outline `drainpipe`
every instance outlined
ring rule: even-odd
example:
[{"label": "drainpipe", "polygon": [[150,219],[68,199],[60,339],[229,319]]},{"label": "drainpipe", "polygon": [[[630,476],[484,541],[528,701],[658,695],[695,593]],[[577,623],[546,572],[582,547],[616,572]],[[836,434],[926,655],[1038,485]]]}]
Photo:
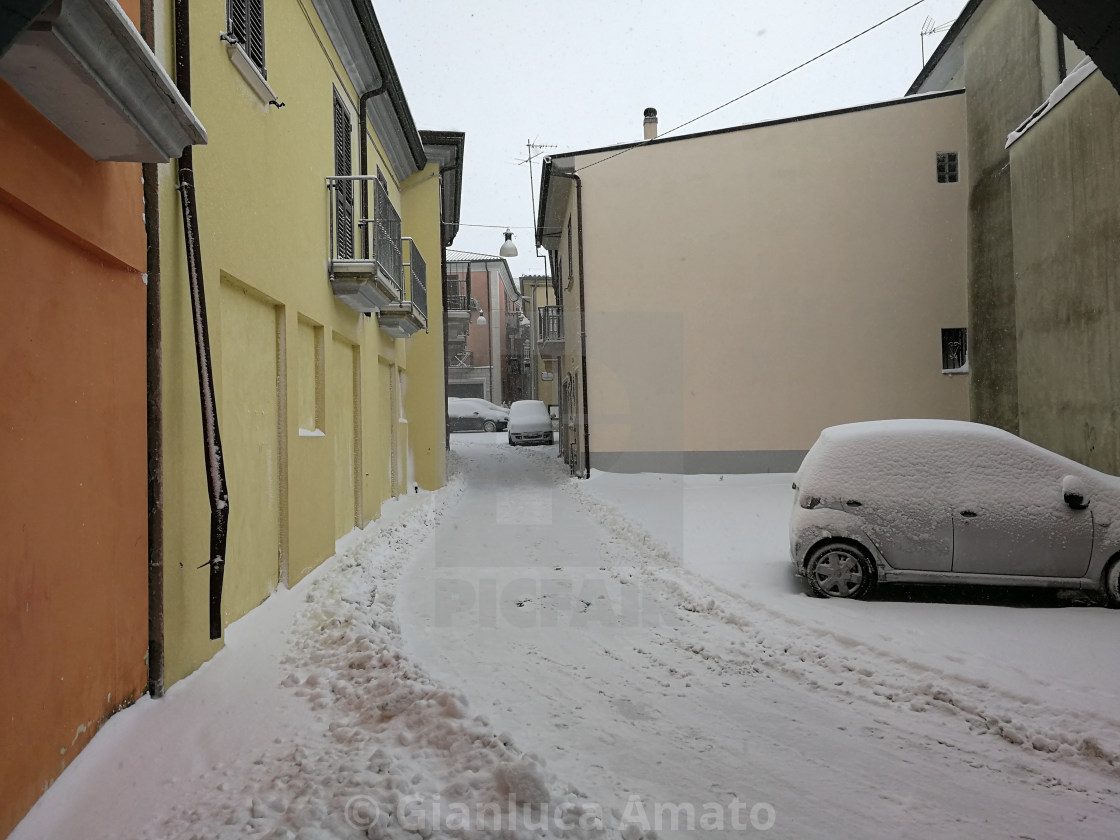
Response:
[{"label": "drainpipe", "polygon": [[[159,193],[157,164],[142,163],[145,232],[147,248],[146,273],[147,472],[148,597],[148,692],[154,698],[162,697],[165,685],[164,635],[163,500],[162,405],[162,350]],[[145,0],[141,7],[141,33],[149,49],[154,49],[154,15],[153,0]]]},{"label": "drainpipe", "polygon": [[440,237],[441,259],[441,296],[443,308],[443,375],[445,390],[445,396],[443,410],[445,425],[445,449],[450,452],[450,422],[447,410],[447,397],[449,389],[449,352],[448,305],[446,277],[447,247],[443,226],[445,223],[442,216],[443,202],[443,173],[454,171],[460,168],[460,162],[439,167],[440,187]]},{"label": "drainpipe", "polygon": [[[387,88],[387,82],[383,79],[379,87],[365,92],[359,96],[359,137],[360,141],[359,156],[359,174],[364,177],[368,175],[368,159],[366,129],[367,111],[367,104],[368,100],[385,92]],[[369,220],[369,207],[368,182],[362,179],[361,184],[362,193],[361,210],[363,222],[363,231],[365,231],[364,220]],[[363,232],[362,243],[362,259],[369,259],[369,235]]]},{"label": "drainpipe", "polygon": [[572,179],[576,186],[577,210],[577,240],[580,302],[581,384],[583,407],[583,449],[584,455],[583,478],[590,478],[590,447],[589,424],[587,371],[586,311],[587,307],[586,300],[584,270],[585,263],[584,256],[583,214],[582,193],[582,180],[578,174],[553,171],[551,175]]},{"label": "drainpipe", "polygon": [[[190,289],[204,439],[204,453],[211,515],[209,560],[202,566],[209,566],[209,631],[211,640],[222,638],[221,606],[229,512],[229,499],[221,444],[211,357],[193,169],[193,149],[189,146],[183,150],[178,162],[178,187],[182,208],[187,265]],[[186,101],[190,103],[190,55],[189,0],[174,0],[174,31],[177,87]]]}]

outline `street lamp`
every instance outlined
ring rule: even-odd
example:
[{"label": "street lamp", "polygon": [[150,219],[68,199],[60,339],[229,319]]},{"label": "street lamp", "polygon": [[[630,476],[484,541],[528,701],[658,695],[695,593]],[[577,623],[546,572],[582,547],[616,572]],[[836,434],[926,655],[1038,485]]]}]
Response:
[{"label": "street lamp", "polygon": [[500,247],[499,254],[502,258],[510,258],[518,256],[518,251],[516,246],[512,241],[513,234],[508,227],[504,233],[505,240]]}]

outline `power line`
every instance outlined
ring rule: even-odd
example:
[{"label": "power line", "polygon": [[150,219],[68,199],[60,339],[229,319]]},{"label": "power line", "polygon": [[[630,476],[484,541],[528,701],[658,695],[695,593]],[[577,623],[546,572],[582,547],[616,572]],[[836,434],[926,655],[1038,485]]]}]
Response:
[{"label": "power line", "polygon": [[[659,135],[658,139],[699,121],[769,86],[838,50],[922,4],[926,0],[917,0],[906,7],[873,25],[794,67],[732,99]],[[649,144],[650,140],[639,144],[625,148],[608,157],[593,162],[575,171],[579,172],[613,159],[635,149]]]}]

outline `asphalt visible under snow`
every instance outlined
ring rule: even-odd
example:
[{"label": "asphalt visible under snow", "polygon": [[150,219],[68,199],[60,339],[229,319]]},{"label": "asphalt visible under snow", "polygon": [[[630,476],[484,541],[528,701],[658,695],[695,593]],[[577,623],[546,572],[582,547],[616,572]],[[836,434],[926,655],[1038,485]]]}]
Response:
[{"label": "asphalt visible under snow", "polygon": [[228,648],[159,701],[145,699],[112,719],[14,832],[11,838],[413,838],[649,837],[759,835],[796,838],[1114,838],[1120,819],[1120,677],[1115,650],[1120,614],[1080,602],[1015,593],[892,591],[869,603],[809,599],[790,576],[785,538],[790,476],[596,476],[583,483],[569,478],[551,448],[511,449],[500,434],[453,435],[453,478],[445,490],[403,498],[293,592],[282,592],[228,630]]}]

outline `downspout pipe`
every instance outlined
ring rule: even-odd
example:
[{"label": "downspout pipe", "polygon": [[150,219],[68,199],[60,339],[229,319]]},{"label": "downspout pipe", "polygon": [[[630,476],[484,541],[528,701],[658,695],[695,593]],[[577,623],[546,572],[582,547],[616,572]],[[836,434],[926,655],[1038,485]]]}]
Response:
[{"label": "downspout pipe", "polygon": [[577,242],[580,306],[581,393],[583,406],[582,419],[583,453],[584,453],[583,478],[590,478],[591,467],[587,373],[588,369],[587,358],[587,350],[585,268],[582,185],[582,179],[578,174],[553,170],[550,175],[572,179],[575,183],[576,189],[577,221]]},{"label": "downspout pipe", "polygon": [[[182,209],[202,415],[205,465],[211,516],[209,559],[202,566],[209,566],[209,635],[212,640],[222,638],[221,606],[229,515],[229,499],[219,427],[209,336],[193,167],[193,149],[187,146],[178,160],[178,188]],[[191,102],[189,0],[174,0],[174,32],[177,87],[187,103]]]},{"label": "downspout pipe", "polygon": [[441,297],[443,309],[443,356],[444,402],[443,409],[445,424],[445,449],[450,452],[450,421],[447,409],[447,397],[449,389],[449,328],[447,314],[448,308],[446,264],[447,260],[447,237],[443,228],[448,223],[443,220],[443,177],[445,173],[460,169],[461,162],[439,167],[440,189],[440,201]]},{"label": "downspout pipe", "polygon": [[[147,249],[146,262],[147,492],[148,610],[148,693],[154,698],[162,697],[165,689],[164,621],[163,466],[162,412],[162,347],[159,189],[157,164],[142,163],[145,234]],[[154,49],[154,0],[145,0],[141,7],[140,31],[149,49]]]},{"label": "downspout pipe", "polygon": [[[362,93],[359,97],[358,109],[359,113],[359,167],[361,176],[368,176],[368,156],[366,131],[367,115],[367,104],[369,100],[387,91],[387,84],[384,79],[379,87]],[[362,179],[361,184],[362,193],[361,206],[361,214],[363,222],[362,251],[362,259],[369,259],[372,255],[368,253],[369,249],[369,237],[364,226],[369,218],[369,207],[368,182]]]}]

